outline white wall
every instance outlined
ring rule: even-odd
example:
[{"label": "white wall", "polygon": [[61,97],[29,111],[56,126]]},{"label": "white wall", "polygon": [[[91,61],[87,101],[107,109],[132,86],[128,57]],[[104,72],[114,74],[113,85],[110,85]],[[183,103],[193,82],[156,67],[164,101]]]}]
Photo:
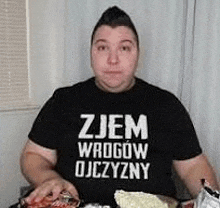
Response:
[{"label": "white wall", "polygon": [[65,1],[60,1],[48,0],[45,4],[45,1],[30,1],[28,6],[29,8],[30,43],[29,47],[30,51],[29,57],[30,73],[31,96],[34,102],[39,108],[37,109],[31,109],[22,111],[0,112],[0,207],[5,208],[17,202],[20,195],[20,187],[28,184],[21,174],[19,164],[19,159],[21,151],[27,139],[28,132],[30,131],[32,124],[38,113],[40,108],[51,95],[53,93],[54,89],[62,85],[63,70],[64,42],[64,14],[63,16]]},{"label": "white wall", "polygon": [[36,116],[38,110],[29,110],[31,111],[8,112],[0,113],[0,168],[1,166],[0,173],[0,207],[3,208],[9,207],[10,204],[17,202],[19,195],[21,186],[27,185],[27,183],[22,176],[20,172],[19,161],[20,153],[22,148],[26,141],[28,132],[34,119]]},{"label": "white wall", "polygon": [[64,63],[64,53],[65,55],[64,46],[64,22],[65,18],[64,13],[65,5],[65,1],[49,0],[45,1],[39,0],[41,1],[29,1],[29,28],[30,32],[29,37],[29,51],[30,49],[29,57],[30,73],[31,93],[32,97],[36,103],[41,104],[45,102],[52,93],[57,87],[62,85],[63,81]]}]

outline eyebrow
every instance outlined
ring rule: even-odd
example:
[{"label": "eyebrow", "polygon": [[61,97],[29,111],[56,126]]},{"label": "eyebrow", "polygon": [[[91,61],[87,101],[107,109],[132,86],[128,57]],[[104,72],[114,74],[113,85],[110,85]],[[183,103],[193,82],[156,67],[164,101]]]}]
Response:
[{"label": "eyebrow", "polygon": [[107,40],[103,39],[100,39],[96,40],[94,44],[96,44],[100,42],[107,42]]},{"label": "eyebrow", "polygon": [[136,44],[134,42],[128,39],[124,39],[126,40],[122,40],[121,43],[128,42],[132,44],[132,45]]},{"label": "eyebrow", "polygon": [[[125,40],[120,41],[120,43],[128,42],[132,44],[133,46],[134,44],[134,42],[128,39],[123,39]],[[94,44],[96,44],[100,42],[109,42],[107,40],[103,39],[98,39],[97,42],[96,40]]]}]

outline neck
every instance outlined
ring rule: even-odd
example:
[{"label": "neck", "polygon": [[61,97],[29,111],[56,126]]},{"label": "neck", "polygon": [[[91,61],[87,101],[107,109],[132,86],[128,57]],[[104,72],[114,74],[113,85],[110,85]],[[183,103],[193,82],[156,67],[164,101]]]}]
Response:
[{"label": "neck", "polygon": [[129,90],[135,85],[136,81],[135,77],[133,77],[130,83],[127,87],[122,89],[118,88],[113,88],[106,86],[105,85],[101,83],[95,78],[95,83],[98,88],[105,92],[114,93],[119,93],[124,92]]}]

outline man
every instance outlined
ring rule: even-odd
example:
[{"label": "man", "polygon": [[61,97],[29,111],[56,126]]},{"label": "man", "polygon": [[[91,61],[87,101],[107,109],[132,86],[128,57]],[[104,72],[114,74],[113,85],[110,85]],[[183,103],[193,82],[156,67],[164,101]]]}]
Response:
[{"label": "man", "polygon": [[139,39],[135,28],[128,15],[117,7],[112,7],[105,11],[95,27],[91,38],[91,64],[95,77],[72,86],[56,90],[51,99],[47,102],[38,116],[29,135],[29,138],[21,156],[21,167],[24,175],[35,188],[28,198],[27,202],[39,201],[52,192],[54,200],[62,190],[66,190],[77,198],[82,198],[88,203],[98,203],[115,207],[114,192],[119,189],[130,191],[141,191],[175,197],[175,188],[171,176],[171,170],[172,164],[180,177],[185,183],[193,197],[197,196],[201,188],[201,179],[206,179],[214,188],[219,189],[216,177],[199,144],[191,121],[183,106],[173,95],[168,92],[148,84],[142,80],[135,77],[139,55]]}]

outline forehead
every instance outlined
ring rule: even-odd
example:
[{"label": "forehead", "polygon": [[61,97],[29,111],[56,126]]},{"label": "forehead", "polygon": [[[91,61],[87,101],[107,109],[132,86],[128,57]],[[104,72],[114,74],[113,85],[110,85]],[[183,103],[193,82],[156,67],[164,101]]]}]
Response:
[{"label": "forehead", "polygon": [[94,43],[100,40],[112,42],[114,42],[126,40],[134,41],[135,43],[136,39],[135,36],[132,30],[128,27],[124,26],[120,26],[114,27],[115,28],[106,25],[102,25],[104,26],[99,27],[96,32],[94,36],[94,38],[93,43]]}]

